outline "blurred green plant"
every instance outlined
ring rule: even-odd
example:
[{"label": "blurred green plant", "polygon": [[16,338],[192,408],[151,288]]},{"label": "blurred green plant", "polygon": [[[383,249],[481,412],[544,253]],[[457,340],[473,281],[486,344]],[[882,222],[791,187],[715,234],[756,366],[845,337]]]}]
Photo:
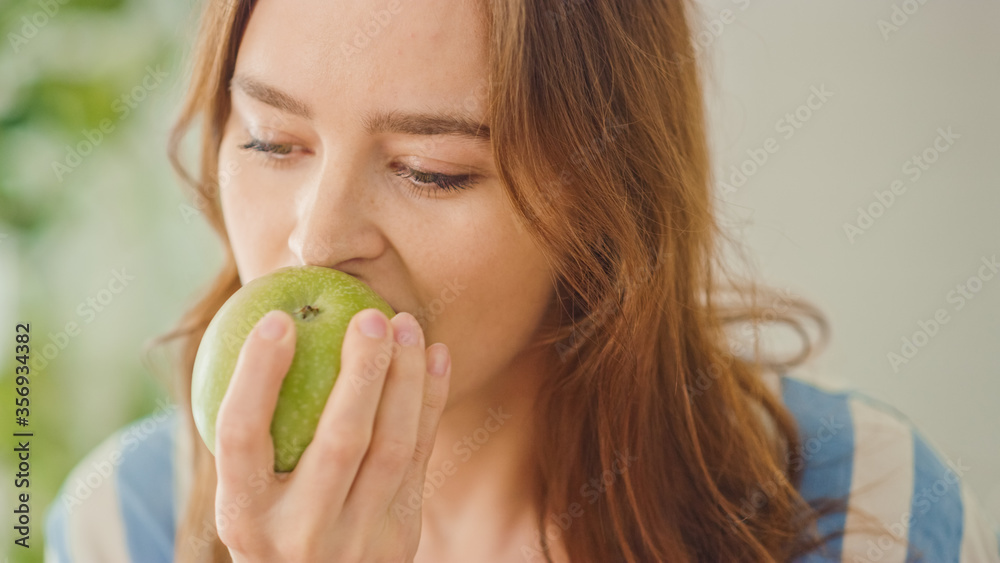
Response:
[{"label": "blurred green plant", "polygon": [[[170,327],[214,265],[215,255],[203,248],[207,227],[182,220],[178,207],[185,201],[165,161],[166,134],[184,78],[180,57],[189,46],[196,9],[192,2],[106,0],[0,1],[0,25],[4,42],[0,49],[0,369],[0,402],[3,406],[4,455],[0,457],[4,506],[12,506],[15,459],[12,453],[14,423],[14,323],[32,323],[31,352],[40,369],[31,373],[31,527],[30,550],[14,547],[10,512],[3,520],[0,555],[18,562],[39,562],[43,560],[44,516],[71,468],[112,432],[152,412],[167,390],[142,363],[142,343]],[[110,271],[123,268],[137,279],[109,305],[88,310],[82,307],[106,285]],[[60,175],[54,171],[77,146],[86,148],[71,172]],[[142,87],[142,100],[123,115],[114,102]],[[151,68],[162,68],[167,80],[151,89],[142,85]],[[78,324],[80,334],[61,341],[58,336],[70,322]],[[88,132],[112,124],[96,143],[88,141]],[[39,358],[46,345],[59,343],[51,357]]]}]

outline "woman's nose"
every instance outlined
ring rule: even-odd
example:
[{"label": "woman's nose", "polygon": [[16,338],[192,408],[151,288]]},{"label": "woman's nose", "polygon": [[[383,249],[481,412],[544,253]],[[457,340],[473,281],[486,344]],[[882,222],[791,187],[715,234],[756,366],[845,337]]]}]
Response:
[{"label": "woman's nose", "polygon": [[300,263],[331,267],[356,259],[373,259],[383,252],[385,243],[378,225],[379,205],[376,194],[356,175],[343,175],[338,179],[324,173],[322,180],[315,183],[297,203],[295,211],[295,226],[288,239],[288,247]]}]

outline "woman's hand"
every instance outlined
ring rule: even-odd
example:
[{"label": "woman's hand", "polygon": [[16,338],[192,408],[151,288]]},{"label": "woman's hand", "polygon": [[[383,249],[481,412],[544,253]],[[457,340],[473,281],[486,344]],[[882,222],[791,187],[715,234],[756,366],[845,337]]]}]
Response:
[{"label": "woman's hand", "polygon": [[447,396],[451,367],[447,347],[441,342],[426,349],[422,329],[412,315],[400,312],[391,321],[377,309],[365,309],[352,318],[343,343],[340,373],[321,416],[315,435],[293,472],[275,475],[273,445],[269,430],[281,383],[294,355],[295,328],[290,315],[272,310],[253,329],[242,347],[235,371],[217,416],[216,459],[217,474],[216,517],[220,539],[227,545],[235,562],[412,561],[420,539],[421,511],[407,504],[411,492],[423,490],[427,463]]}]

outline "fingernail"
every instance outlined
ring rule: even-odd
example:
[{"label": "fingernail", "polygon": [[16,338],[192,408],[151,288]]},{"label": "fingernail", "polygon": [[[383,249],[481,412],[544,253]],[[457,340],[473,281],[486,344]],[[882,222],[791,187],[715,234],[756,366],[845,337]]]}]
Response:
[{"label": "fingernail", "polygon": [[258,330],[259,335],[262,339],[272,341],[280,340],[287,331],[287,324],[279,311],[271,311],[264,316],[259,323]]},{"label": "fingernail", "polygon": [[371,338],[383,338],[386,333],[386,321],[383,315],[375,310],[364,312],[359,321],[359,328],[363,334]]},{"label": "fingernail", "polygon": [[445,344],[440,346],[435,346],[430,359],[428,368],[430,372],[435,375],[444,375],[449,367],[450,361],[450,354]]},{"label": "fingernail", "polygon": [[418,328],[415,319],[407,318],[404,316],[400,321],[396,321],[394,333],[396,342],[402,346],[409,346],[416,345],[419,340],[417,332]]}]

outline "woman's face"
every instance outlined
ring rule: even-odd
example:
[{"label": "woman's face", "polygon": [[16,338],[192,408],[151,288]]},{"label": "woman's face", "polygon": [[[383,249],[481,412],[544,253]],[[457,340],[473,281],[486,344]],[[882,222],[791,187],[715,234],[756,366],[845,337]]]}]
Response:
[{"label": "woman's face", "polygon": [[232,111],[221,143],[219,168],[222,205],[228,234],[243,284],[282,266],[312,264],[341,270],[364,280],[398,312],[412,312],[424,327],[427,345],[440,341],[450,346],[453,365],[452,399],[475,390],[504,372],[532,342],[550,304],[554,285],[549,265],[515,216],[498,181],[485,120],[487,67],[484,30],[476,2],[459,0],[393,0],[389,2],[309,0],[263,0],[256,5],[239,49],[231,90]]}]

